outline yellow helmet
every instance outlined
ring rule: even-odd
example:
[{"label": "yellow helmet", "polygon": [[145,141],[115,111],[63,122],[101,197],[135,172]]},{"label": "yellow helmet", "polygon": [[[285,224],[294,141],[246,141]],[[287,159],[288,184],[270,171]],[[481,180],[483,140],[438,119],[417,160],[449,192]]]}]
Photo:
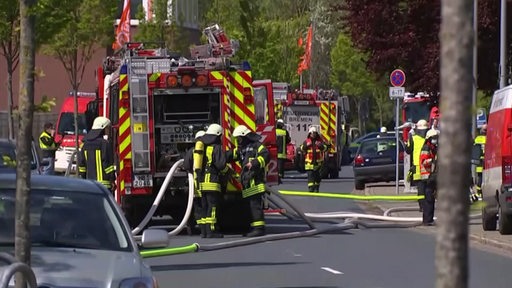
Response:
[{"label": "yellow helmet", "polygon": [[236,127],[233,132],[233,136],[236,137],[245,136],[252,132],[244,125],[240,125]]}]

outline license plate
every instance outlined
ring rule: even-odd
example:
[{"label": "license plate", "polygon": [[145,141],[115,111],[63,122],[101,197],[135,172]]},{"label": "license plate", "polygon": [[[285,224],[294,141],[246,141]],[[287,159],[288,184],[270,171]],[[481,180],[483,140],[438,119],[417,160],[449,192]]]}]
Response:
[{"label": "license plate", "polygon": [[134,175],[134,180],[133,178],[132,184],[134,188],[148,187],[152,187],[153,185],[153,180],[151,175]]}]

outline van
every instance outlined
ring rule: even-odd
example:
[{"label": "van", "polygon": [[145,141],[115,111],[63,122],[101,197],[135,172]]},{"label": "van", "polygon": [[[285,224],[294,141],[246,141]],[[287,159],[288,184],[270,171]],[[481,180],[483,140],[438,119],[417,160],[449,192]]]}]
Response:
[{"label": "van", "polygon": [[[63,173],[67,170],[72,157],[76,149],[76,142],[74,116],[74,100],[73,93],[70,93],[68,97],[63,102],[56,125],[55,137],[55,141],[61,143],[56,153],[55,160],[55,172],[59,173]],[[77,93],[78,107],[78,132],[79,146],[82,139],[88,131],[88,122],[90,121],[86,116],[88,104],[96,99],[96,93],[80,92]],[[76,165],[74,162],[71,166],[71,172],[76,171]]]},{"label": "van", "polygon": [[482,210],[482,222],[483,230],[494,230],[498,227],[500,234],[512,234],[512,85],[496,91],[493,96],[487,126],[483,173],[482,188],[482,196],[485,204]]}]

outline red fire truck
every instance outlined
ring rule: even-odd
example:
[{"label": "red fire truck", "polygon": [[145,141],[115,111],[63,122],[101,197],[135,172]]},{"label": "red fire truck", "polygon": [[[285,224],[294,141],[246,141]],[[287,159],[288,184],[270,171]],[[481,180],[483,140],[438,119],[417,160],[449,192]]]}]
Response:
[{"label": "red fire truck", "polygon": [[[271,96],[260,92],[266,89],[264,85],[254,86],[249,64],[245,62],[240,65],[231,64],[230,58],[236,50],[236,45],[227,38],[221,28],[215,25],[204,30],[210,44],[194,47],[191,51],[193,60],[173,56],[165,48],[147,49],[143,43],[127,43],[117,56],[106,58],[103,64],[97,71],[99,96],[96,109],[99,113],[111,119],[113,125],[111,140],[116,156],[116,185],[115,198],[122,207],[131,225],[137,225],[147,213],[169,170],[175,162],[182,158],[187,149],[193,146],[195,133],[213,123],[219,123],[224,129],[222,144],[225,150],[235,148],[235,141],[231,135],[236,126],[244,125],[260,134],[271,153],[271,161],[268,166],[267,184],[277,184],[277,153],[274,115]],[[186,173],[182,171],[175,175],[162,202],[154,216],[169,215],[178,222],[182,219],[186,208],[188,189]],[[226,194],[226,203],[233,203],[232,207],[244,207],[236,203],[241,199],[240,184],[233,178]],[[227,209],[218,213],[220,218],[228,214]],[[235,172],[241,168],[234,165]],[[235,219],[244,219],[236,215]]]}]

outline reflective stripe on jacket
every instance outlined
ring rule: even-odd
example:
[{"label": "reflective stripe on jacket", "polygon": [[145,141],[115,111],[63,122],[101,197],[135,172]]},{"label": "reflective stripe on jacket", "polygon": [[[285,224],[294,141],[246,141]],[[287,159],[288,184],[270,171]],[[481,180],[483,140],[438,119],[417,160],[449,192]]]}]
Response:
[{"label": "reflective stripe on jacket", "polygon": [[[234,150],[233,156],[233,160],[238,161],[242,168],[242,171],[240,176],[243,188],[242,193],[243,199],[266,191],[265,185],[266,177],[266,168],[270,159],[270,155],[268,150],[264,145],[259,142],[253,142],[244,147],[239,147]],[[252,166],[250,170],[245,167],[250,162]]]},{"label": "reflective stripe on jacket", "polygon": [[436,156],[435,152],[432,148],[428,143],[425,143],[422,150],[421,149],[420,158],[420,169],[421,179],[424,180],[429,179],[430,174],[435,171],[435,164]]},{"label": "reflective stripe on jacket", "polygon": [[289,134],[287,130],[281,128],[277,128],[276,131],[276,135],[277,139],[276,139],[278,151],[278,158],[282,159],[286,159],[287,157],[287,148],[286,150],[287,145],[291,140]]},{"label": "reflective stripe on jacket", "polygon": [[203,151],[194,151],[194,161],[197,165],[201,165],[201,169],[196,169],[195,172],[199,189],[201,193],[206,192],[221,192],[221,174],[226,172],[228,168],[224,151],[222,149],[221,145],[217,144],[204,145]]},{"label": "reflective stripe on jacket", "polygon": [[412,136],[412,143],[413,147],[412,156],[412,163],[415,167],[415,172],[413,175],[413,180],[421,180],[420,165],[420,156],[423,146],[425,142],[425,138],[419,135],[416,134]]}]

